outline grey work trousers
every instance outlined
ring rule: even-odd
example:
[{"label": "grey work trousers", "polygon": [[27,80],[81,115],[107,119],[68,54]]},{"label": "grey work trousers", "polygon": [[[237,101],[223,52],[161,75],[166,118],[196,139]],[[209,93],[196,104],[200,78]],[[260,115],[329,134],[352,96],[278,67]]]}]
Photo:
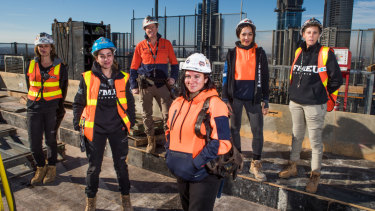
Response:
[{"label": "grey work trousers", "polygon": [[253,104],[252,101],[245,101],[238,99],[234,98],[231,104],[232,109],[234,114],[230,117],[231,125],[231,132],[234,144],[237,149],[241,152],[241,138],[240,136],[241,122],[243,107],[245,107],[246,113],[249,120],[251,129],[253,136],[253,140],[252,144],[253,154],[261,156],[262,152],[264,139],[263,136],[263,116],[262,111],[261,104]]},{"label": "grey work trousers", "polygon": [[289,108],[291,113],[293,126],[292,133],[292,148],[290,156],[290,160],[294,161],[298,161],[300,158],[300,153],[302,149],[302,143],[305,136],[306,126],[307,125],[312,153],[311,166],[311,170],[316,172],[320,172],[323,152],[322,133],[323,128],[324,124],[324,120],[327,110],[326,112],[327,104],[313,105],[304,105],[300,104],[290,101]]},{"label": "grey work trousers", "polygon": [[167,128],[168,113],[172,100],[170,94],[170,92],[166,86],[166,85],[161,86],[163,87],[158,88],[155,86],[150,86],[146,88],[141,88],[140,91],[140,103],[142,106],[143,111],[142,112],[142,116],[145,129],[145,132],[147,136],[154,136],[154,123],[152,115],[153,115],[153,101],[154,97],[155,99],[158,104],[161,111],[164,125],[164,130],[168,129]]}]

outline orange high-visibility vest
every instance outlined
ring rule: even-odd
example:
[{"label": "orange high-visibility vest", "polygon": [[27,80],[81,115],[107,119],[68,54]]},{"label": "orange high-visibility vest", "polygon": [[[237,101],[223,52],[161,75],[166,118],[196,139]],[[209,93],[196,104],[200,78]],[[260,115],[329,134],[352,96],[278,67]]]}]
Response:
[{"label": "orange high-visibility vest", "polygon": [[[322,46],[319,52],[318,59],[318,72],[321,80],[326,91],[328,97],[327,106],[327,111],[329,112],[333,110],[337,99],[338,91],[340,89],[335,90],[334,92],[330,94],[327,89],[328,80],[328,76],[326,68],[326,64],[328,57],[328,53],[330,49],[329,47],[323,46]],[[290,85],[292,82],[292,78],[294,66],[296,62],[302,51],[301,47],[300,47],[296,50],[295,54],[295,58],[292,65],[290,73]]]},{"label": "orange high-visibility vest", "polygon": [[[100,85],[100,79],[93,74],[92,75],[92,71],[87,71],[82,73],[87,88],[86,99],[86,105],[81,116],[80,121],[80,125],[84,130],[84,134],[87,139],[91,141],[93,140],[94,124],[96,108]],[[120,103],[125,110],[127,110],[127,101],[125,88],[129,78],[129,74],[122,71],[120,72],[125,75],[123,79],[115,80],[115,85],[116,95]],[[126,113],[122,110],[120,106],[117,101],[117,110],[122,120],[125,124],[129,132],[130,130],[130,122],[128,117]]]},{"label": "orange high-visibility vest", "polygon": [[[29,85],[28,99],[33,100],[39,101],[42,97],[47,101],[53,100],[55,99],[62,98],[62,92],[59,85],[60,74],[60,68],[61,64],[55,65],[57,66],[52,67],[48,73],[50,77],[44,82],[42,84],[42,78],[40,70],[39,65],[35,60],[31,60],[30,62],[29,69],[27,75],[29,77],[29,81],[30,87]],[[40,89],[42,89],[40,93],[39,94]],[[43,85],[43,90],[42,88]]]}]

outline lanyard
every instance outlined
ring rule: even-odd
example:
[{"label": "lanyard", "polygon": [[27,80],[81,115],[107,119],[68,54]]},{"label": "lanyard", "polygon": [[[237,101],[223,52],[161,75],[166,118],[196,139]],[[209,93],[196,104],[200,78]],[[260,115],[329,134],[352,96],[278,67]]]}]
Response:
[{"label": "lanyard", "polygon": [[159,40],[157,40],[157,43],[155,55],[153,53],[150,45],[148,40],[147,39],[147,44],[149,48],[150,53],[151,53],[155,63],[156,61],[156,59],[158,51]]}]

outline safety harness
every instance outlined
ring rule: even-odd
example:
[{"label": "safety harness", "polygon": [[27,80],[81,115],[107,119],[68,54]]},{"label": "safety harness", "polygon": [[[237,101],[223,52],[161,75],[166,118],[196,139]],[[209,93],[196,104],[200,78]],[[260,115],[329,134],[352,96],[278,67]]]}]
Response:
[{"label": "safety harness", "polygon": [[[231,141],[232,146],[229,152],[225,153],[227,154],[220,155],[215,159],[207,163],[206,166],[208,173],[216,175],[220,177],[228,177],[232,175],[234,181],[237,176],[237,171],[242,169],[243,165],[243,158],[240,152],[234,147],[232,139]],[[205,139],[205,145],[210,141],[211,131],[212,129],[210,125],[210,115],[208,111],[211,97],[219,97],[215,95],[207,98],[204,103],[202,109],[198,115],[197,120],[195,124],[195,131],[196,135],[200,138]],[[202,123],[204,123],[206,135],[201,134],[201,127]]]}]

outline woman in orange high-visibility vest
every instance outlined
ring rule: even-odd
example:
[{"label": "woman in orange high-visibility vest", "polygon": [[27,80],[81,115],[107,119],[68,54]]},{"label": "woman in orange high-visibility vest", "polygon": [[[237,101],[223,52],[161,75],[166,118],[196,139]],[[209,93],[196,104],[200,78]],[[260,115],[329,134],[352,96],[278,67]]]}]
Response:
[{"label": "woman in orange high-visibility vest", "polygon": [[[219,97],[214,84],[210,78],[211,68],[209,60],[203,54],[195,53],[188,57],[182,66],[183,72],[180,95],[172,104],[168,116],[168,129],[166,132],[167,141],[166,146],[166,162],[169,169],[177,178],[178,188],[182,206],[184,210],[197,211],[204,210],[206,211],[213,210],[216,196],[219,190],[220,184],[222,179],[215,175],[208,173],[205,167],[206,164],[220,155],[227,153],[231,148],[229,123],[228,116],[228,109],[226,105]],[[208,142],[203,138],[199,138],[195,132],[195,126],[199,114],[207,100],[209,100],[208,110],[211,133]],[[207,134],[206,127],[201,127],[201,134]]]},{"label": "woman in orange high-visibility vest", "polygon": [[122,204],[123,210],[132,210],[129,193],[130,189],[130,184],[127,164],[126,160],[128,152],[128,134],[135,121],[135,108],[134,99],[128,82],[129,74],[119,70],[114,56],[116,49],[115,45],[107,38],[101,37],[95,41],[91,52],[95,59],[91,70],[82,73],[79,88],[74,100],[73,107],[73,124],[75,130],[80,130],[88,159],[89,165],[86,178],[86,210],[95,210],[96,206],[96,195],[98,188],[102,162],[107,139],[111,148],[114,165],[121,194]]},{"label": "woman in orange high-visibility vest", "polygon": [[293,126],[292,135],[292,147],[289,161],[285,169],[279,173],[279,177],[284,178],[288,178],[291,176],[297,176],[297,167],[296,163],[300,158],[300,154],[302,147],[302,142],[305,136],[306,125],[309,133],[310,144],[312,149],[311,170],[310,179],[306,186],[306,191],[312,193],[316,193],[320,177],[321,164],[323,152],[322,133],[326,112],[331,110],[326,107],[331,107],[336,99],[338,90],[342,83],[342,78],[339,66],[333,51],[327,47],[322,46],[317,42],[322,32],[322,24],[316,18],[311,18],[304,23],[300,32],[305,40],[296,51],[295,58],[291,70],[290,77],[289,96],[290,100],[289,107],[291,113]]},{"label": "woman in orange high-visibility vest", "polygon": [[[34,51],[36,56],[29,64],[25,70],[26,82],[28,91],[27,108],[27,123],[28,135],[31,151],[37,165],[37,169],[34,176],[31,180],[31,184],[34,185],[41,182],[48,183],[55,181],[56,172],[57,148],[56,133],[65,113],[63,103],[66,96],[68,83],[68,77],[67,68],[57,56],[55,50],[54,42],[52,38],[49,34],[43,32],[38,34],[34,43],[35,47]],[[45,137],[45,141],[47,148],[47,157],[48,165],[46,165],[46,160],[42,148],[43,132]]]},{"label": "woman in orange high-visibility vest", "polygon": [[249,121],[253,137],[252,142],[252,160],[250,164],[249,172],[259,181],[267,181],[266,175],[263,171],[261,158],[262,156],[264,139],[263,130],[264,121],[263,116],[268,114],[269,106],[269,72],[267,58],[265,51],[255,42],[256,32],[256,26],[250,19],[246,18],[237,23],[236,34],[239,40],[235,42],[235,48],[228,50],[223,72],[223,82],[222,97],[232,112],[230,119],[231,123],[231,133],[235,147],[241,152],[241,137],[240,133],[243,109],[244,108]]}]

